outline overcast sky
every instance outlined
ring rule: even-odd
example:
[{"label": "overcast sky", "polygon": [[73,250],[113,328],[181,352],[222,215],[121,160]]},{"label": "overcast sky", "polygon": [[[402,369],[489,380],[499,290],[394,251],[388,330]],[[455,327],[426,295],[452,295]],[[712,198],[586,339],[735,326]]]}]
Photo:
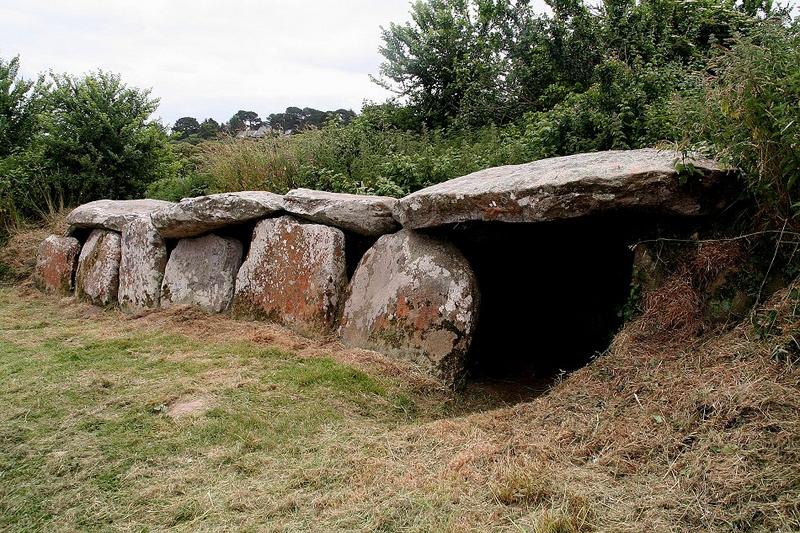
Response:
[{"label": "overcast sky", "polygon": [[151,88],[161,102],[157,115],[169,123],[182,116],[209,117],[224,121],[239,109],[254,110],[262,116],[282,111],[290,105],[323,109],[350,108],[358,112],[364,99],[381,101],[389,94],[371,82],[367,74],[377,73],[381,58],[377,51],[380,41],[380,27],[407,19],[409,0],[71,0],[1,0],[0,5],[0,57],[20,55],[24,74],[29,77],[46,70],[79,74],[99,68],[119,73],[129,85]]}]

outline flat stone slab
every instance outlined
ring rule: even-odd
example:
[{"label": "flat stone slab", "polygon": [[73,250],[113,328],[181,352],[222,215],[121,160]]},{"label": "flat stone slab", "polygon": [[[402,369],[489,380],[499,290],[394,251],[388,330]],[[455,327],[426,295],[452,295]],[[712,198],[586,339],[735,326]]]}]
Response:
[{"label": "flat stone slab", "polygon": [[119,269],[121,254],[121,241],[119,233],[101,229],[96,229],[91,232],[80,253],[76,275],[76,291],[79,298],[87,300],[96,305],[106,306],[118,303]]},{"label": "flat stone slab", "polygon": [[149,217],[152,212],[169,207],[173,203],[159,200],[144,199],[142,200],[100,200],[81,205],[69,213],[66,220],[70,225],[70,231],[79,228],[98,228],[121,232],[128,221],[141,217]]},{"label": "flat stone slab", "polygon": [[159,307],[161,286],[168,257],[167,247],[149,217],[136,219],[126,224],[121,236],[121,255],[118,298],[121,309],[126,312],[135,313]]},{"label": "flat stone slab", "polygon": [[377,350],[391,356],[412,360],[449,385],[455,385],[464,373],[464,362],[474,329],[479,302],[477,280],[468,262],[453,244],[409,230],[381,237],[364,255],[351,280],[339,330],[343,344]]},{"label": "flat stone slab", "polygon": [[80,242],[76,238],[50,235],[38,246],[36,263],[33,276],[34,283],[41,291],[60,294],[68,294],[73,290],[74,277],[81,248]]},{"label": "flat stone slab", "polygon": [[295,189],[286,194],[284,198],[286,211],[290,213],[311,221],[336,227],[348,231],[367,236],[378,236],[396,231],[400,226],[392,217],[392,208],[398,200],[390,197],[361,195],[326,192],[307,189]]},{"label": "flat stone slab", "polygon": [[243,223],[283,211],[283,196],[263,191],[243,191],[245,192],[223,193],[185,199],[153,214],[151,219],[163,238],[182,238],[198,236],[221,227]]},{"label": "flat stone slab", "polygon": [[242,261],[243,245],[236,239],[211,234],[198,238],[181,239],[170,256],[166,266],[161,289],[161,307],[169,307],[173,305],[190,305],[212,313],[217,313],[227,310],[234,294],[236,276]]},{"label": "flat stone slab", "polygon": [[693,216],[702,214],[720,201],[715,191],[728,172],[711,160],[702,158],[687,159],[695,168],[688,180],[681,180],[675,164],[683,161],[681,152],[641,149],[580,154],[540,160],[525,164],[490,168],[423,189],[400,199],[393,209],[394,217],[406,228],[424,228],[471,221],[538,222],[579,217],[601,212],[633,209],[661,214]]},{"label": "flat stone slab", "polygon": [[289,216],[283,216],[278,218],[262,220],[256,225],[248,256],[238,273],[233,308],[234,314],[265,318],[311,331],[332,326],[347,283],[345,253],[345,237],[342,231],[336,228],[312,223],[302,223]]}]

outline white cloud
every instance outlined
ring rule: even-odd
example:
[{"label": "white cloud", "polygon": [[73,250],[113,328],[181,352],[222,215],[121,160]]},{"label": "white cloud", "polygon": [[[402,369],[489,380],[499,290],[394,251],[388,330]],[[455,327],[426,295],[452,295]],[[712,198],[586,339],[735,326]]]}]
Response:
[{"label": "white cloud", "polygon": [[377,51],[380,41],[380,26],[407,19],[408,0],[350,0],[342,3],[325,0],[240,0],[223,2],[210,0],[74,0],[65,3],[49,0],[5,0],[0,8],[0,56],[20,55],[27,76],[47,70],[77,74],[100,68],[120,73],[128,84],[152,88],[154,95],[162,98],[158,114],[169,122],[185,115],[225,120],[242,107],[265,115],[293,105],[330,109],[341,107],[359,109],[364,99],[382,100],[389,94],[371,82],[367,75],[376,72],[381,59]]}]

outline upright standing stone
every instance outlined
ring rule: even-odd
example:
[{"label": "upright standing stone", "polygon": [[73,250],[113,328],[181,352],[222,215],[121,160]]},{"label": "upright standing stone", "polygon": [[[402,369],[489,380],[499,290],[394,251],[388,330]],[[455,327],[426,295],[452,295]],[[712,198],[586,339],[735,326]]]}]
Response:
[{"label": "upright standing stone", "polygon": [[97,229],[92,231],[82,249],[79,257],[76,278],[77,297],[90,301],[95,304],[104,306],[117,303],[119,279],[119,268],[121,253],[120,234],[112,231]]},{"label": "upright standing stone", "polygon": [[180,240],[168,260],[162,284],[161,295],[161,307],[168,307],[172,305],[191,305],[212,313],[219,313],[227,309],[234,294],[236,276],[242,261],[243,246],[237,239],[222,237],[211,234],[203,237]]},{"label": "upright standing stone", "polygon": [[119,303],[123,311],[133,313],[159,307],[162,280],[168,257],[166,245],[154,226],[149,217],[140,217],[128,223],[123,229],[121,239],[121,256],[119,280]]},{"label": "upright standing stone", "polygon": [[479,296],[476,278],[468,262],[454,245],[410,230],[403,230],[397,233],[381,237],[362,259],[351,281],[340,327],[340,334],[345,344],[373,349],[395,356],[412,360],[429,370],[433,375],[453,386],[464,373],[464,361],[475,325]]},{"label": "upright standing stone", "polygon": [[233,309],[236,314],[268,318],[286,324],[296,325],[306,329],[326,328],[332,325],[347,282],[345,256],[345,236],[339,229],[311,223],[301,223],[288,215],[279,218],[263,220],[257,224],[247,259],[239,270]]},{"label": "upright standing stone", "polygon": [[81,247],[77,239],[70,237],[62,237],[55,235],[50,235],[39,245],[33,279],[36,286],[46,292],[69,294],[73,288],[74,276]]}]

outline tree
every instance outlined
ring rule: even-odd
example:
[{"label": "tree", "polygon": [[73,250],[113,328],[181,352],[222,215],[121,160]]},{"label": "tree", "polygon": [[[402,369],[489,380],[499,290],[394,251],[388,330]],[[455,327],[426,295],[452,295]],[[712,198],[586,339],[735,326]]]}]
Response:
[{"label": "tree", "polygon": [[240,110],[230,118],[227,124],[227,128],[230,133],[235,133],[247,129],[257,129],[263,124],[257,113],[250,111]]},{"label": "tree", "polygon": [[379,50],[385,59],[380,68],[379,84],[394,91],[418,109],[428,126],[442,126],[458,117],[470,124],[480,124],[504,119],[507,96],[506,80],[510,66],[503,44],[510,27],[519,16],[514,13],[528,10],[527,0],[514,3],[510,0],[427,0],[414,3],[411,9],[411,22],[391,25],[382,31],[383,44]]},{"label": "tree", "polygon": [[38,112],[42,110],[44,103],[43,95],[47,91],[41,75],[37,81],[25,80],[19,76],[20,58],[16,56],[7,61],[0,58],[0,159],[25,147],[33,135],[36,129],[36,119]]},{"label": "tree", "polygon": [[195,117],[184,117],[177,119],[171,130],[178,140],[185,139],[191,135],[198,134],[200,131],[200,125]]},{"label": "tree", "polygon": [[218,133],[220,130],[220,124],[212,118],[207,118],[200,124],[199,129],[199,136],[203,139],[212,139],[216,138]]},{"label": "tree", "polygon": [[51,111],[42,117],[41,126],[42,130],[36,141],[41,151],[42,164],[53,178],[49,186],[58,188],[68,202],[83,202],[100,198],[126,199],[141,195],[149,183],[169,174],[174,160],[162,127],[148,119],[157,108],[159,100],[150,97],[150,91],[126,86],[118,75],[99,71],[80,77],[62,75],[53,77],[54,87],[48,98]]}]

